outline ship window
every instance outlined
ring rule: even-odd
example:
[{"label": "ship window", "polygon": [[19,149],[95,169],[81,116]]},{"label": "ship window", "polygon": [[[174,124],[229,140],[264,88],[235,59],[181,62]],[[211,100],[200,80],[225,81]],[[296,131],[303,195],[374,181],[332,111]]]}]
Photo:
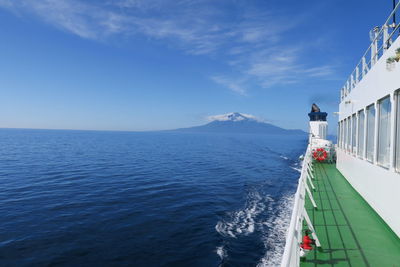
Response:
[{"label": "ship window", "polygon": [[388,96],[383,99],[379,101],[379,113],[378,136],[378,156],[377,160],[378,164],[384,167],[389,167],[390,163],[390,143],[391,127],[390,123],[391,109],[391,105],[390,96]]},{"label": "ship window", "polygon": [[336,142],[338,146],[340,143],[340,122],[338,122],[337,133],[337,139]]},{"label": "ship window", "polygon": [[400,172],[400,91],[398,91],[396,95],[396,141],[395,150],[396,148],[395,155],[395,165],[396,171]]},{"label": "ship window", "polygon": [[357,123],[356,118],[356,114],[353,114],[352,117],[352,151],[355,155],[356,151],[356,125],[357,127],[356,121]]},{"label": "ship window", "polygon": [[347,119],[344,119],[344,123],[343,128],[344,126],[343,141],[344,139],[343,145],[343,149],[346,149],[347,145]]},{"label": "ship window", "polygon": [[342,148],[343,138],[343,133],[342,135],[343,131],[343,121],[341,121],[340,124],[340,130],[339,135],[340,133],[340,138],[339,147]]},{"label": "ship window", "polygon": [[349,137],[350,131],[349,133],[350,128],[349,127],[349,120],[347,117],[346,122],[346,145],[345,149],[347,150],[349,146],[349,141],[350,141]]},{"label": "ship window", "polygon": [[323,139],[326,139],[326,129],[325,125],[320,124],[319,127],[319,137]]},{"label": "ship window", "polygon": [[344,132],[343,125],[343,119],[340,123],[340,147],[343,148],[343,141],[344,143],[343,138],[343,130]]},{"label": "ship window", "polygon": [[340,125],[340,147],[343,148],[344,142],[343,138],[344,128],[344,121],[343,119],[340,123],[341,127]]},{"label": "ship window", "polygon": [[364,127],[365,115],[364,110],[362,110],[358,112],[358,153],[357,151],[358,156],[363,157],[364,155]]},{"label": "ship window", "polygon": [[347,150],[350,151],[351,149],[351,117],[348,117],[347,122]]},{"label": "ship window", "polygon": [[374,139],[375,133],[374,135],[375,127],[375,108],[373,104],[367,107],[367,119],[366,146],[366,157],[369,161],[373,162],[374,158]]},{"label": "ship window", "polygon": [[339,121],[338,136],[338,146],[341,147],[342,147],[342,123],[343,122]]}]

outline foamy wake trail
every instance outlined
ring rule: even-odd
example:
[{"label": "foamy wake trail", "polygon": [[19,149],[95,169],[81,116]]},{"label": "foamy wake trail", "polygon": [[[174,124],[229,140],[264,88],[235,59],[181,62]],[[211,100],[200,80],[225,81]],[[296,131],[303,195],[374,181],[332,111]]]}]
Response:
[{"label": "foamy wake trail", "polygon": [[255,220],[257,216],[264,211],[267,203],[273,200],[269,197],[262,197],[259,192],[253,192],[249,194],[244,209],[239,210],[231,213],[228,219],[219,221],[215,227],[217,232],[223,236],[227,237],[227,236],[235,238],[241,235],[247,235],[253,233],[255,229]]},{"label": "foamy wake trail", "polygon": [[297,162],[292,166],[290,166],[290,168],[299,172],[300,173],[301,173],[302,167],[302,162],[304,161],[299,160],[301,161]]},{"label": "foamy wake trail", "polygon": [[301,168],[296,166],[290,166],[290,168],[294,170],[299,172],[300,174],[301,172]]},{"label": "foamy wake trail", "polygon": [[219,246],[216,248],[216,252],[217,254],[220,258],[222,260],[227,257],[227,252],[224,246],[222,245],[223,246]]},{"label": "foamy wake trail", "polygon": [[276,217],[272,217],[267,219],[263,224],[265,228],[263,239],[264,245],[266,249],[266,252],[264,256],[256,266],[259,267],[279,266],[284,249],[286,237],[287,229],[289,227],[292,209],[293,207],[294,195],[290,196],[287,196],[282,199],[277,207],[279,211]]},{"label": "foamy wake trail", "polygon": [[[221,235],[225,237],[236,238],[240,236],[246,236],[253,233],[256,227],[259,227],[260,223],[260,219],[256,217],[266,210],[270,210],[273,202],[272,198],[268,196],[261,196],[259,192],[251,192],[248,196],[244,208],[230,213],[227,219],[219,221],[215,227],[216,231]],[[216,248],[216,252],[220,258],[222,262],[228,257],[228,253],[226,248],[223,245]]]}]

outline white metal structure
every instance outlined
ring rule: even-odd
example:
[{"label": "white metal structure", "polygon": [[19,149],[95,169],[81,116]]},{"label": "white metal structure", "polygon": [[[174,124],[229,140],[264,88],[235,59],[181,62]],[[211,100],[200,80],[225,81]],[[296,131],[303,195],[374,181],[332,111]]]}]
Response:
[{"label": "white metal structure", "polygon": [[[387,63],[388,58],[396,55],[396,50],[400,48],[399,25],[390,25],[389,21],[394,12],[400,12],[400,4],[399,2],[390,17],[380,29],[375,31],[375,38],[341,92],[341,102],[339,108],[339,119],[337,161],[337,168],[349,182],[400,238],[400,196],[399,192],[400,184],[400,62],[393,62],[394,66],[388,68]],[[367,64],[367,57],[368,52],[370,56]]]},{"label": "white metal structure", "polygon": [[382,27],[375,27],[370,33],[372,41],[368,48],[344,85],[341,90],[341,100],[344,100],[349,93],[357,86],[359,82],[363,80],[376,63],[385,55],[385,60],[388,58],[389,50],[393,50],[393,42],[397,37],[400,24],[394,25],[391,21],[395,14],[400,11],[400,2],[399,2],[385,22]]},{"label": "white metal structure", "polygon": [[310,124],[310,140],[313,136],[314,137],[322,139],[326,139],[327,135],[328,123],[325,121],[311,121]]},{"label": "white metal structure", "polygon": [[317,247],[321,246],[313,227],[312,223],[305,209],[305,199],[307,194],[315,208],[317,207],[310,191],[308,184],[310,184],[313,189],[314,187],[312,181],[313,177],[312,170],[312,163],[311,148],[309,145],[303,160],[301,172],[297,189],[295,195],[294,204],[290,224],[288,230],[285,248],[281,264],[282,267],[286,267],[299,266],[300,260],[300,246],[302,239],[302,232],[303,220],[306,220],[308,227],[312,232],[313,239],[315,239]]},{"label": "white metal structure", "polygon": [[[385,221],[400,238],[400,196],[399,192],[400,186],[400,62],[392,64],[389,69],[386,60],[396,54],[396,50],[400,48],[400,24],[396,25],[389,23],[396,12],[400,12],[400,1],[382,27],[375,27],[371,33],[371,43],[347,81],[341,90],[340,98],[337,155],[337,168],[358,192]],[[314,188],[312,181],[312,152],[313,142],[324,139],[323,129],[318,127],[321,123],[310,124],[310,143],[305,154],[298,186],[295,196],[294,205],[281,264],[282,267],[289,267],[300,266],[300,247],[302,235],[302,227],[304,218],[309,224],[309,228],[314,231],[304,208],[306,193],[309,197],[315,208],[315,203],[308,187],[308,183]]]},{"label": "white metal structure", "polygon": [[321,112],[318,106],[314,103],[312,106],[312,111],[308,114],[310,118],[309,127],[309,145],[312,153],[317,150],[323,148],[328,154],[328,158],[332,161],[332,155],[334,148],[332,142],[326,139],[327,137],[328,124],[326,120],[328,114],[325,112]]}]

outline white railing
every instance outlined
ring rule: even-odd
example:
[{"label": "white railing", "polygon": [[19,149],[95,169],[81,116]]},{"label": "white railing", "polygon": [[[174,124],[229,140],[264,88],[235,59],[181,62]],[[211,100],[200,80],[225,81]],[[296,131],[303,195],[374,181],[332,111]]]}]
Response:
[{"label": "white railing", "polygon": [[[303,221],[305,213],[305,205],[306,189],[309,191],[307,184],[307,180],[312,174],[312,162],[311,149],[309,144],[308,146],[302,163],[302,167],[297,189],[295,194],[294,205],[292,213],[291,219],[286,238],[285,248],[281,263],[281,267],[290,267],[299,266],[300,260],[300,244],[302,240],[302,229]],[[310,182],[313,188],[311,180]]]},{"label": "white railing", "polygon": [[341,102],[351,91],[365,76],[374,65],[382,56],[391,45],[398,37],[400,33],[400,24],[391,23],[392,19],[396,17],[396,12],[400,12],[400,1],[395,7],[390,15],[382,27],[375,27],[370,33],[372,41],[370,45],[353,71],[350,76],[345,83],[341,90]]}]

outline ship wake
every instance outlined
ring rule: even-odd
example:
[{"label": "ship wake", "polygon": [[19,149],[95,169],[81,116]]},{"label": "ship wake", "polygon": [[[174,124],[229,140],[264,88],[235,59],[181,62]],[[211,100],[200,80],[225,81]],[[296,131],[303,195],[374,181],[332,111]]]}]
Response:
[{"label": "ship wake", "polygon": [[263,212],[266,208],[268,203],[274,200],[268,196],[262,197],[259,192],[251,192],[248,196],[245,207],[243,209],[230,213],[227,219],[219,221],[215,227],[218,233],[225,237],[231,237],[236,238],[241,235],[249,235],[255,231],[256,223],[256,217]]},{"label": "ship wake", "polygon": [[279,203],[277,208],[278,212],[276,216],[269,218],[264,222],[262,224],[264,228],[262,237],[266,251],[265,255],[262,258],[256,266],[259,267],[279,266],[280,264],[284,249],[286,237],[286,233],[290,223],[291,214],[293,207],[294,195],[283,197]]}]

